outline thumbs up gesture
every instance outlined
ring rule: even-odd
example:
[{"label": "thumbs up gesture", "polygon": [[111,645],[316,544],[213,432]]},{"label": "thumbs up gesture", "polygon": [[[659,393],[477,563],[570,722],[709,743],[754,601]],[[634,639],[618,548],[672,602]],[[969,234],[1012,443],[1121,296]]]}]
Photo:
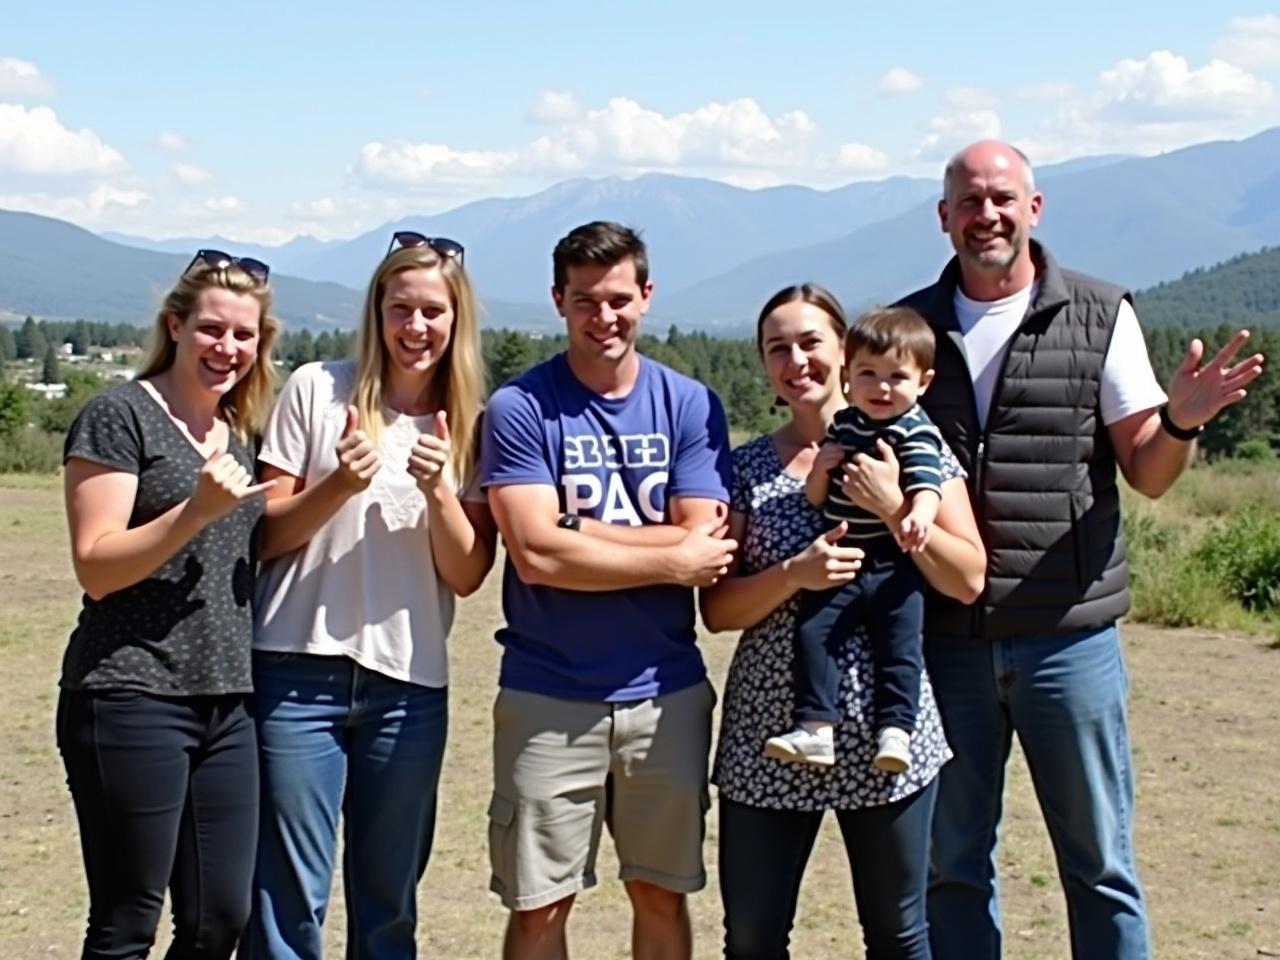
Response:
[{"label": "thumbs up gesture", "polygon": [[429,494],[438,484],[451,455],[451,442],[446,411],[442,410],[435,414],[431,432],[420,434],[411,451],[408,462],[408,470],[424,494]]},{"label": "thumbs up gesture", "polygon": [[346,421],[342,435],[335,449],[339,463],[337,471],[345,485],[354,493],[367,488],[380,466],[380,458],[377,450],[364,432],[359,428],[357,407],[348,405]]}]

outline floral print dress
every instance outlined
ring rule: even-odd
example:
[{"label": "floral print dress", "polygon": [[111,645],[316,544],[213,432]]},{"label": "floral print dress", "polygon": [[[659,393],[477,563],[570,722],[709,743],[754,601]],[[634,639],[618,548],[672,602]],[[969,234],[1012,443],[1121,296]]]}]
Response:
[{"label": "floral print dress", "polygon": [[[863,636],[853,635],[838,658],[841,674],[838,696],[845,718],[835,728],[836,765],[832,768],[782,762],[763,756],[764,741],[793,727],[793,641],[798,600],[796,594],[742,634],[731,663],[724,692],[720,732],[712,779],[723,797],[755,807],[799,811],[863,808],[898,801],[927,786],[951,756],[927,673],[922,678],[918,717],[912,737],[910,771],[899,775],[883,773],[872,765],[876,742],[871,728],[873,667],[870,647]],[[803,480],[785,471],[770,435],[761,436],[734,450],[731,509],[747,517],[741,548],[740,574],[754,574],[798,553],[828,527],[820,513],[806,502]],[[942,480],[965,475],[949,449],[943,449]]]}]

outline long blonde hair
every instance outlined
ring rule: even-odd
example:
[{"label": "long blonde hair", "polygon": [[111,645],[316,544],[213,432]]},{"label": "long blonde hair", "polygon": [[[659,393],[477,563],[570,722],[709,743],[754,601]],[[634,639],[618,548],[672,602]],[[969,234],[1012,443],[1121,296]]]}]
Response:
[{"label": "long blonde hair", "polygon": [[394,251],[381,262],[368,286],[357,344],[356,379],[353,400],[361,427],[376,445],[385,422],[384,385],[388,360],[382,332],[381,302],[389,277],[412,269],[439,270],[449,290],[454,314],[449,345],[431,369],[423,401],[430,410],[446,410],[452,447],[449,465],[456,483],[466,485],[475,470],[475,448],[485,389],[485,374],[479,336],[479,310],[470,282],[457,258],[440,256],[428,244]]},{"label": "long blonde hair", "polygon": [[176,317],[184,325],[195,311],[197,298],[206,289],[219,288],[253,297],[260,307],[257,353],[252,367],[218,402],[229,425],[242,442],[246,442],[261,429],[274,400],[276,377],[273,351],[280,329],[280,322],[271,312],[273,297],[270,287],[264,282],[255,279],[234,263],[221,268],[199,263],[185,272],[166,296],[156,317],[147,353],[135,375],[139,380],[159,375],[174,365],[176,345],[168,327],[168,317]]}]

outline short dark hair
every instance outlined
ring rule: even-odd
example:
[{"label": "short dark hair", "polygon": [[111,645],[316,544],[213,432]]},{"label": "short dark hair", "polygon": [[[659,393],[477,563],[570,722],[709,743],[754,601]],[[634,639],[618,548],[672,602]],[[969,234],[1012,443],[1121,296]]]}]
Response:
[{"label": "short dark hair", "polygon": [[921,370],[933,369],[935,353],[935,336],[927,321],[915,310],[904,307],[876,308],[859,316],[852,324],[845,339],[845,360],[846,366],[860,350],[878,356],[893,353],[911,357]]},{"label": "short dark hair", "polygon": [[556,291],[563,291],[567,283],[568,269],[573,266],[592,265],[610,267],[628,258],[633,259],[637,283],[643,287],[648,281],[649,270],[646,247],[638,232],[619,223],[606,221],[595,221],[575,228],[557,243],[553,252],[553,284]]}]

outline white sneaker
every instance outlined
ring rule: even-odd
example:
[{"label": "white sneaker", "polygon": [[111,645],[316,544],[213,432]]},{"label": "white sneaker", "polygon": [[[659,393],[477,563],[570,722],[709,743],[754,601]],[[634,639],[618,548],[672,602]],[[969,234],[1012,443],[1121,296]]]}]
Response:
[{"label": "white sneaker", "polygon": [[824,726],[813,732],[802,726],[798,726],[787,734],[767,739],[764,748],[764,755],[785,762],[801,762],[824,767],[833,766],[835,761],[833,730],[832,726]]},{"label": "white sneaker", "polygon": [[875,768],[888,773],[899,774],[908,771],[911,765],[910,747],[911,737],[907,731],[894,727],[886,727],[878,732],[878,749],[873,761]]}]

